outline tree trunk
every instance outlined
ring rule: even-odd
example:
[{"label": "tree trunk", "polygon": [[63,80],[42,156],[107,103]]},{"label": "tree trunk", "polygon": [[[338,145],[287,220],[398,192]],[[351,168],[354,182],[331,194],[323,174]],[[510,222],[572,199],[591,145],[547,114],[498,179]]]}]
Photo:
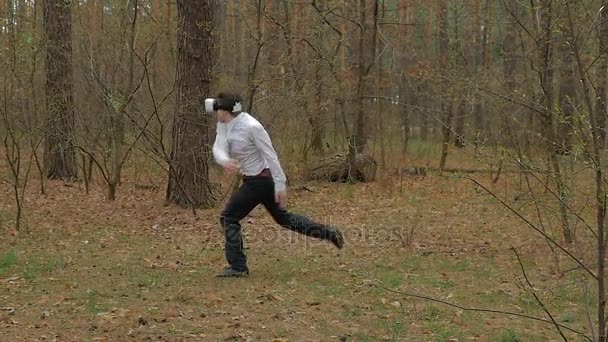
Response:
[{"label": "tree trunk", "polygon": [[[399,92],[399,109],[401,121],[402,145],[402,155],[406,156],[408,145],[410,138],[410,115],[413,109],[417,104],[417,94],[413,93],[416,87],[411,85],[414,81],[410,81],[407,72],[410,62],[409,51],[412,47],[412,30],[407,26],[410,22],[413,10],[411,0],[401,0],[400,3],[398,34],[405,37],[400,46],[399,55],[400,67],[401,71],[396,74],[398,82]],[[404,106],[406,104],[411,106]]]},{"label": "tree trunk", "polygon": [[[158,90],[159,79],[159,75],[161,70],[162,61],[157,54],[151,62],[151,73],[152,71],[151,80],[151,84],[154,89]],[[161,11],[161,0],[152,0],[151,7],[151,12],[152,20],[156,24],[152,26],[157,29],[161,27],[162,18]],[[162,43],[155,43],[157,49],[162,47]]]},{"label": "tree trunk", "polygon": [[128,57],[127,82],[123,89],[119,90],[122,94],[122,103],[120,107],[110,112],[109,147],[110,158],[111,165],[108,174],[108,199],[112,201],[116,199],[116,191],[121,182],[122,169],[125,159],[125,142],[125,118],[128,117],[129,105],[129,99],[132,95],[134,85],[135,49],[136,30],[139,13],[139,6],[137,0],[129,0],[124,13],[125,27],[128,23],[128,37],[127,35]]},{"label": "tree trunk", "polygon": [[492,37],[492,23],[493,11],[495,0],[487,0],[486,5],[486,13],[485,24],[483,30],[483,63],[488,69],[492,63],[492,48],[493,44]]},{"label": "tree trunk", "polygon": [[[410,138],[410,129],[411,125],[410,120],[410,113],[413,111],[407,106],[400,105],[402,140],[402,155],[405,156],[406,155]],[[407,92],[406,83],[402,76],[399,85],[399,94],[400,92],[399,104],[408,104],[413,106],[417,106],[417,98],[415,94],[410,94],[410,92]]]},{"label": "tree trunk", "polygon": [[559,97],[560,114],[558,118],[556,142],[556,146],[558,154],[569,154],[572,148],[573,120],[576,110],[575,104],[577,100],[576,97],[576,90],[577,80],[574,72],[575,64],[565,31],[562,35],[558,50],[561,58],[560,68]]},{"label": "tree trunk", "polygon": [[210,95],[215,40],[212,31],[215,25],[214,10],[218,3],[213,0],[183,0],[178,2],[178,15],[179,21],[177,45],[178,49],[177,86],[176,111],[174,116],[168,188],[166,196],[168,201],[185,207],[189,205],[193,208],[210,206],[213,202],[211,187],[209,180],[209,167],[208,163],[210,148],[207,143],[209,134],[210,116],[204,112],[203,103],[205,98]]},{"label": "tree trunk", "polygon": [[[517,9],[516,8],[517,5],[515,0],[507,0],[505,3],[505,8],[507,12],[509,29],[505,35],[503,46],[504,66],[504,80],[506,91],[506,96],[511,97],[514,95],[517,84],[515,79],[516,65],[516,48],[517,18],[515,17]],[[503,110],[502,117],[504,133],[509,137],[509,141],[511,145],[516,146],[519,144],[518,134],[515,128],[512,127],[513,116],[516,115],[513,107],[510,103],[506,103]]]},{"label": "tree trunk", "polygon": [[47,177],[52,179],[75,180],[78,176],[74,137],[74,115],[73,92],[72,57],[71,0],[44,0],[44,29],[46,33],[46,89],[47,113],[45,125],[44,163]]},{"label": "tree trunk", "polygon": [[[429,110],[421,109],[419,111],[421,115],[421,124],[420,139],[425,142],[429,142],[429,133],[430,123],[429,116],[431,115]],[[427,81],[421,80],[418,92],[423,102],[420,106],[431,106],[433,102],[430,100],[431,96],[430,91],[430,87]]]},{"label": "tree trunk", "polygon": [[[240,22],[237,18],[237,14],[236,3],[233,1],[229,1],[227,4],[226,19],[229,27],[229,31],[232,37],[233,41],[229,42],[231,46],[239,46],[238,37],[240,37]],[[237,80],[239,79],[239,72],[238,70],[240,53],[236,53],[233,51],[230,53],[231,57],[230,71],[231,69],[234,74],[234,79]]]},{"label": "tree trunk", "polygon": [[358,68],[358,79],[357,92],[355,102],[355,106],[357,109],[357,113],[355,133],[351,140],[351,157],[357,153],[361,153],[365,150],[368,141],[367,118],[367,112],[364,107],[364,103],[363,99],[364,93],[367,89],[367,81],[370,71],[373,66],[376,53],[377,20],[379,7],[378,0],[373,0],[372,18],[370,20],[367,8],[367,0],[360,0],[359,7],[360,32],[358,46],[359,59]]},{"label": "tree trunk", "polygon": [[[241,24],[240,34],[238,38],[240,46],[247,46],[249,37],[254,35],[253,29],[252,25],[247,23],[247,13],[249,5],[245,1],[240,1],[240,10],[241,14],[237,20],[242,23]],[[251,54],[255,48],[249,48],[247,49],[239,49],[239,58],[241,62],[239,65],[238,71],[240,76],[239,79],[242,82],[249,82],[249,65],[252,59]]]},{"label": "tree trunk", "polygon": [[514,16],[516,15],[516,0],[507,0],[505,3],[509,23],[509,28],[506,32],[503,45],[504,55],[504,71],[505,85],[507,92],[507,96],[511,96],[516,86],[515,78],[516,62],[515,51],[516,53],[516,30],[517,20]]},{"label": "tree trunk", "polygon": [[277,30],[276,24],[270,19],[272,18],[276,20],[278,17],[274,12],[278,12],[276,4],[274,2],[278,0],[264,0],[263,11],[263,27],[262,25],[263,39],[265,42],[265,46],[262,53],[263,55],[263,61],[267,64],[265,66],[274,68],[278,64],[275,62],[280,59],[278,55],[280,50],[277,46],[276,32]]},{"label": "tree trunk", "polygon": [[[466,92],[462,92],[460,92],[460,99],[456,111],[454,129],[455,138],[454,145],[457,148],[465,148],[465,134],[466,116],[465,112],[466,104]],[[454,10],[454,37],[456,44],[456,56],[465,56],[466,52],[462,50],[462,40],[465,40],[460,36],[465,36],[465,33],[461,34],[459,28],[460,28],[458,11]],[[468,74],[467,64],[469,60],[465,57],[462,63],[463,68]]]},{"label": "tree trunk", "polygon": [[[448,17],[448,0],[440,0],[439,3],[438,15],[439,27],[439,67],[444,75],[448,69],[449,57]],[[443,170],[446,164],[452,128],[453,112],[450,103],[451,99],[447,98],[448,94],[447,88],[444,83],[442,88],[441,111],[445,113],[442,128],[443,144],[439,169]]]},{"label": "tree trunk", "polygon": [[151,3],[151,14],[154,21],[160,22],[161,18],[161,0],[152,0]]},{"label": "tree trunk", "polygon": [[[313,109],[308,114],[311,127],[311,146],[314,151],[320,154],[323,152],[323,137],[322,102],[324,98],[322,75],[322,62],[321,58],[313,58],[313,60],[315,71],[315,96]],[[316,41],[322,41],[323,37],[322,36],[323,32],[318,28],[313,28]],[[317,1],[317,7],[324,10],[325,4],[325,0]]]},{"label": "tree trunk", "polygon": [[[475,80],[476,84],[480,82],[480,71],[483,65],[482,58],[483,44],[481,22],[481,0],[475,0],[475,15],[474,26],[472,31],[473,35],[474,47],[472,53],[472,61],[474,68]],[[474,93],[473,104],[473,112],[475,135],[474,141],[475,149],[475,155],[479,155],[479,148],[485,139],[485,127],[483,113],[483,105],[481,95],[477,89]]]},{"label": "tree trunk", "polygon": [[175,61],[175,53],[173,44],[174,40],[173,32],[172,21],[173,12],[172,12],[175,0],[165,0],[164,19],[165,23],[164,24],[164,31],[166,36],[164,40],[167,45],[167,49],[169,50],[169,57],[168,64],[172,65]]},{"label": "tree trunk", "polygon": [[89,0],[89,16],[90,14],[89,28],[90,38],[93,46],[95,46],[97,39],[99,28],[99,0]]},{"label": "tree trunk", "polygon": [[605,145],[607,136],[606,132],[607,128],[608,112],[608,53],[608,8],[604,7],[601,13],[599,36],[599,54],[601,55],[599,71],[599,82],[596,106],[598,109],[596,117],[596,124],[598,129],[600,148],[605,148]]},{"label": "tree trunk", "polygon": [[430,49],[432,48],[434,19],[433,10],[433,6],[429,5],[428,10],[427,18],[428,18],[425,29],[425,47],[426,49]]},{"label": "tree trunk", "polygon": [[570,243],[574,240],[569,226],[568,213],[565,196],[565,188],[557,151],[556,121],[554,117],[554,64],[553,41],[553,11],[552,0],[541,0],[539,8],[539,13],[540,21],[538,46],[540,65],[540,82],[543,92],[546,111],[543,124],[543,135],[546,141],[547,149],[552,166],[558,194],[560,195],[559,202],[563,235],[566,242]]},{"label": "tree trunk", "polygon": [[606,202],[606,187],[604,174],[603,172],[604,166],[601,159],[601,137],[599,127],[595,124],[598,120],[596,116],[598,112],[604,111],[602,109],[594,108],[593,104],[590,81],[588,79],[589,75],[583,63],[578,45],[575,39],[574,27],[570,5],[566,2],[569,26],[569,39],[572,39],[571,44],[577,66],[579,78],[583,86],[585,103],[589,114],[589,119],[591,126],[591,138],[592,142],[591,147],[593,164],[595,171],[595,197],[597,234],[596,239],[597,243],[596,247],[597,255],[596,267],[597,301],[597,335],[593,333],[593,341],[606,342],[607,338],[606,333],[606,299],[605,282],[606,242],[605,238]]},{"label": "tree trunk", "polygon": [[466,101],[464,93],[458,105],[455,122],[454,133],[455,131],[455,141],[454,146],[458,148],[465,148],[465,127],[466,121],[465,123],[466,111]]},{"label": "tree trunk", "polygon": [[312,113],[309,113],[309,120],[311,127],[312,138],[311,142],[311,146],[315,152],[322,154],[323,150],[323,133],[322,112],[323,88],[321,73],[321,61],[315,61],[315,94],[314,105]]}]

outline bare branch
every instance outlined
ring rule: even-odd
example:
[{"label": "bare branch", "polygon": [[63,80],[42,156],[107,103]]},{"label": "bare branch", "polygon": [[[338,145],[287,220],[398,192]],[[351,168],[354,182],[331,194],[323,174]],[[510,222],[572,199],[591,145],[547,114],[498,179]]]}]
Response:
[{"label": "bare branch", "polygon": [[548,235],[540,229],[533,223],[526,218],[520,213],[490,190],[475,179],[468,177],[466,177],[493,197],[497,200],[504,206],[522,220],[529,226],[540,234],[557,247],[583,268],[587,273],[597,280],[597,276],[579,259],[566,249],[554,240]]},{"label": "bare branch", "polygon": [[525,271],[525,269],[518,253],[516,249],[512,247],[511,249],[513,250],[516,256],[523,275],[526,282],[530,288],[532,294],[537,302],[549,317],[551,321],[558,331],[560,335],[565,341],[569,341],[564,335],[559,324],[555,320],[553,316],[549,311],[541,300],[536,293],[536,292]]}]

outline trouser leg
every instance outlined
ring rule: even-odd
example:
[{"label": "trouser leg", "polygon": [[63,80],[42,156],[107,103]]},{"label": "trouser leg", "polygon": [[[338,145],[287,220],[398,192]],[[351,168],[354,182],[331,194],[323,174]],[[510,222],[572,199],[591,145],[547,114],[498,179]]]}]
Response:
[{"label": "trouser leg", "polygon": [[262,203],[276,222],[283,227],[307,236],[327,240],[331,238],[333,233],[326,225],[316,222],[306,216],[293,213],[280,207],[276,202],[274,194],[274,185],[271,180],[266,186],[265,196]]},{"label": "trouser leg", "polygon": [[259,194],[249,184],[244,183],[231,197],[220,217],[220,222],[224,228],[225,240],[225,255],[228,262],[232,269],[239,271],[244,271],[248,270],[246,256],[244,252],[244,246],[242,236],[240,221],[244,218],[260,203],[259,198]]}]

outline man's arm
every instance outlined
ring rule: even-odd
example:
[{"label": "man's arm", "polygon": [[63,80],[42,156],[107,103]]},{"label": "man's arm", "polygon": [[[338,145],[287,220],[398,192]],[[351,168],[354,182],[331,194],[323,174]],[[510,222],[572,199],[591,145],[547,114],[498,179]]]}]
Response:
[{"label": "man's arm", "polygon": [[226,134],[226,128],[225,124],[222,124],[218,122],[216,132],[216,138],[212,149],[214,158],[215,158],[216,162],[222,166],[226,166],[230,161],[231,159],[228,154],[228,144]]},{"label": "man's arm", "polygon": [[286,177],[282,169],[278,157],[267,132],[261,124],[257,124],[253,126],[252,132],[255,145],[259,148],[263,156],[267,162],[271,171],[275,185],[275,193],[286,192]]}]

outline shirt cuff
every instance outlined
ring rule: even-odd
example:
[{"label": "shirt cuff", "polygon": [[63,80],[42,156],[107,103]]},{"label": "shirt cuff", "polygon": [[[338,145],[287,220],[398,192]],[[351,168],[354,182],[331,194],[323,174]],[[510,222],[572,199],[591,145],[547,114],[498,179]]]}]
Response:
[{"label": "shirt cuff", "polygon": [[223,167],[226,166],[230,159],[228,158],[222,157],[218,157],[220,158],[216,158],[216,162],[221,166]]},{"label": "shirt cuff", "polygon": [[282,181],[275,181],[274,184],[275,189],[275,193],[281,192],[286,190],[286,183]]}]

